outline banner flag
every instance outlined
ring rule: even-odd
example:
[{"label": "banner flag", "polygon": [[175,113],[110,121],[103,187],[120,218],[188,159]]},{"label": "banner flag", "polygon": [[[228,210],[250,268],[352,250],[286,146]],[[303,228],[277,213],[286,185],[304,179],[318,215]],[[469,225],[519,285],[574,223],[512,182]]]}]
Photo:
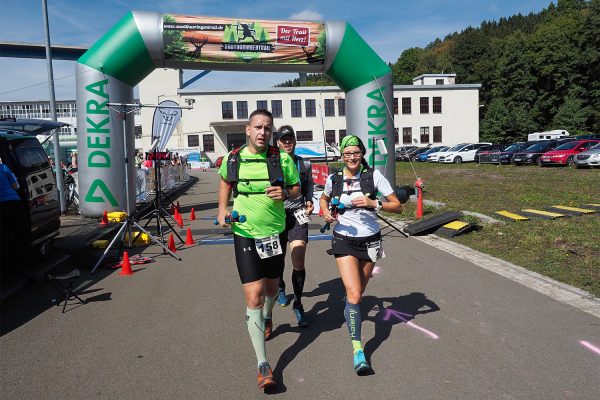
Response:
[{"label": "banner flag", "polygon": [[152,129],[152,142],[158,138],[159,142],[156,148],[156,151],[165,151],[168,142],[181,118],[182,112],[181,108],[165,108],[159,106],[179,107],[177,102],[170,100],[165,100],[160,102],[154,113]]}]

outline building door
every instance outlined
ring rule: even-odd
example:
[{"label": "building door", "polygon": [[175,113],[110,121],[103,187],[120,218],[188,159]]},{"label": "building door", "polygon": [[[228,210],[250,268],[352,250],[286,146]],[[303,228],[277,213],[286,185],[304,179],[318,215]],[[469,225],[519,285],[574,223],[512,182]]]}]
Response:
[{"label": "building door", "polygon": [[227,134],[227,151],[230,151],[245,144],[246,144],[246,134],[244,133],[235,133],[231,134]]}]

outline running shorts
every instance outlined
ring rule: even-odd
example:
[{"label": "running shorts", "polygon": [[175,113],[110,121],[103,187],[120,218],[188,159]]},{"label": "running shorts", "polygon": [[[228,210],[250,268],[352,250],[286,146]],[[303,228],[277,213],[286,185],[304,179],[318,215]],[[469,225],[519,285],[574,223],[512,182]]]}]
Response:
[{"label": "running shorts", "polygon": [[273,279],[277,279],[282,275],[285,263],[285,258],[287,243],[287,236],[285,232],[279,234],[279,238],[282,248],[282,254],[264,259],[261,259],[256,250],[254,238],[248,238],[234,234],[234,249],[239,276],[242,284],[254,282],[264,278]]},{"label": "running shorts", "polygon": [[332,245],[332,250],[331,252],[336,258],[350,255],[360,260],[367,261],[372,261],[368,254],[367,245],[369,243],[379,241],[381,240],[381,233],[379,232],[373,235],[366,237],[351,237],[342,235],[336,232],[333,232]]},{"label": "running shorts", "polygon": [[308,242],[308,223],[303,224],[299,224],[297,220],[292,211],[286,211],[286,226],[285,233],[287,233],[287,238],[288,242],[296,240],[300,240],[306,243]]}]

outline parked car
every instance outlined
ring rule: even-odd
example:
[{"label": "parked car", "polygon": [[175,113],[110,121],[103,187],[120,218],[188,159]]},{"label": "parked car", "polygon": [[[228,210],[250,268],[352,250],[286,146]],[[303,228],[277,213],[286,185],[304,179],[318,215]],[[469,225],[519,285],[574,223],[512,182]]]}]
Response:
[{"label": "parked car", "polygon": [[481,162],[486,162],[487,159],[489,154],[499,151],[501,151],[505,149],[510,146],[510,143],[501,143],[499,144],[493,144],[488,146],[484,146],[476,150],[475,154],[474,159],[475,162],[479,163],[480,161],[480,155],[483,155]]},{"label": "parked car", "polygon": [[533,140],[535,141],[519,142],[514,143],[502,151],[498,152],[491,153],[489,156],[489,162],[496,164],[510,164],[515,153],[524,150],[529,147],[537,143],[544,142],[539,140]]},{"label": "parked car", "polygon": [[[60,202],[54,174],[51,168],[47,154],[37,138],[31,134],[14,130],[8,130],[0,128],[0,155],[2,162],[9,167],[17,179],[19,186],[18,193],[28,212],[29,220],[23,221],[23,225],[14,229],[22,229],[22,237],[27,238],[34,252],[43,256],[49,253],[51,249],[53,238],[58,236],[60,227]],[[66,124],[51,121],[47,121],[46,130],[36,130],[34,134],[43,134]]]},{"label": "parked car", "polygon": [[409,161],[411,160],[411,156],[416,152],[422,152],[422,149],[428,149],[426,148],[420,147],[416,147],[414,148],[409,150],[397,156],[396,155],[396,160],[399,161]]},{"label": "parked car", "polygon": [[482,147],[487,145],[491,145],[491,143],[478,143],[476,144],[467,144],[455,150],[451,150],[447,151],[444,155],[439,157],[438,162],[449,163],[458,163],[474,161],[475,155],[476,150]]},{"label": "parked car", "polygon": [[593,167],[600,166],[600,141],[599,143],[580,153],[575,156],[574,163],[575,167],[579,168],[588,167]]},{"label": "parked car", "polygon": [[553,165],[565,165],[569,166],[574,165],[576,155],[586,150],[600,142],[600,140],[578,140],[566,142],[555,148],[555,149],[545,153],[540,158],[540,166]]},{"label": "parked car", "polygon": [[451,146],[448,150],[439,152],[433,154],[432,157],[428,158],[428,161],[433,162],[439,162],[439,159],[443,157],[445,158],[446,155],[450,153],[458,150],[469,144],[470,143],[462,143]]},{"label": "parked car", "polygon": [[402,161],[403,156],[404,156],[408,153],[413,151],[417,149],[417,146],[405,146],[407,147],[400,148],[396,148],[395,153],[395,160],[398,161]]},{"label": "parked car", "polygon": [[554,140],[547,140],[538,142],[526,148],[515,153],[512,158],[513,165],[535,164],[539,164],[541,155],[547,152],[552,150],[558,146],[564,143],[564,141]]},{"label": "parked car", "polygon": [[439,146],[431,148],[430,149],[420,154],[416,157],[416,161],[423,162],[427,161],[430,154],[436,153],[442,151],[449,149],[449,147],[447,146]]}]

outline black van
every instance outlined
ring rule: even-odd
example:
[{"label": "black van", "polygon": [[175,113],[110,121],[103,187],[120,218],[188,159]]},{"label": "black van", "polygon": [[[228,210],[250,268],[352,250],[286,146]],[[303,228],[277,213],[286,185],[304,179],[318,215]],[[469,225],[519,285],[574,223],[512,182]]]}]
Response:
[{"label": "black van", "polygon": [[[51,248],[53,238],[58,236],[60,227],[60,208],[59,195],[56,185],[55,177],[49,163],[48,157],[38,139],[27,132],[6,129],[4,120],[0,124],[0,157],[3,163],[7,165],[16,177],[19,185],[18,194],[28,210],[29,218],[23,225],[14,229],[22,229],[24,238],[29,237],[30,245],[34,251],[42,256],[48,254]],[[47,132],[67,124],[52,121],[46,121]],[[44,133],[44,129],[35,131],[36,134]]]}]

